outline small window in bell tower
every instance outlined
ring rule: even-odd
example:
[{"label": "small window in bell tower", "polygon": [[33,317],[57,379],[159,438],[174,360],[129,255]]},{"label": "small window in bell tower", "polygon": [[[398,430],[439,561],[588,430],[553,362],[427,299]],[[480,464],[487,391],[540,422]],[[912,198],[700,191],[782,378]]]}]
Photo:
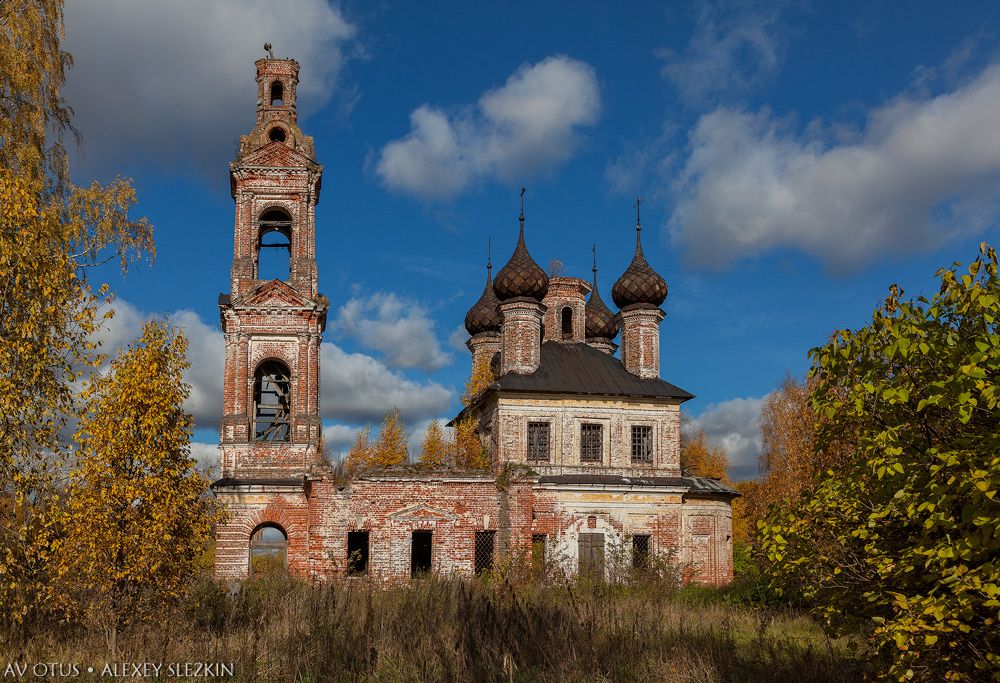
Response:
[{"label": "small window in bell tower", "polygon": [[284,106],[283,95],[283,85],[281,81],[276,81],[271,84],[270,97],[270,106]]},{"label": "small window in bell tower", "polygon": [[284,142],[286,139],[286,134],[283,128],[279,126],[275,126],[269,130],[268,135],[269,140],[273,142]]}]

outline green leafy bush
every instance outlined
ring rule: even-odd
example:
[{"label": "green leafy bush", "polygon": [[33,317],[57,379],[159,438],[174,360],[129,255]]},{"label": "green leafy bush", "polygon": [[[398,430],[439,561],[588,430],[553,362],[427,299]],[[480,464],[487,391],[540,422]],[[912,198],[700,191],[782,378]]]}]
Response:
[{"label": "green leafy bush", "polygon": [[980,256],[961,273],[958,264],[938,271],[940,290],[932,299],[901,300],[902,292],[896,285],[868,325],[857,331],[839,331],[826,346],[812,350],[813,375],[818,381],[811,397],[814,410],[826,419],[818,427],[817,448],[848,442],[854,455],[844,468],[824,473],[798,500],[774,507],[757,534],[762,556],[776,593],[810,606],[834,633],[867,632],[887,676],[900,680],[1000,680],[1000,629],[996,623],[1000,606],[1000,497],[1000,412],[997,405],[1000,370],[1000,282],[995,251],[983,243]]}]

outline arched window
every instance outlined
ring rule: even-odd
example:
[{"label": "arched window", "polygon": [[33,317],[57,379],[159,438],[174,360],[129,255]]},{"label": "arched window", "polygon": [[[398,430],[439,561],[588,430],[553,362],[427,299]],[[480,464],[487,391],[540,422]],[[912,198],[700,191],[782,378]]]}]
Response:
[{"label": "arched window", "polygon": [[291,232],[292,222],[290,216],[284,211],[280,209],[272,209],[265,212],[259,220],[257,279],[264,280],[276,279],[288,281],[290,274]]},{"label": "arched window", "polygon": [[573,336],[573,311],[571,307],[567,306],[561,310],[561,323],[562,339],[571,339]]},{"label": "arched window", "polygon": [[281,81],[275,81],[271,84],[270,95],[270,106],[284,106],[283,95],[283,85]]},{"label": "arched window", "polygon": [[283,128],[279,126],[275,126],[269,130],[268,135],[268,139],[273,142],[284,142],[286,139],[286,134]]},{"label": "arched window", "polygon": [[286,571],[287,565],[287,535],[281,527],[275,524],[268,523],[257,528],[250,537],[250,575],[261,575]]},{"label": "arched window", "polygon": [[259,441],[284,442],[290,439],[290,373],[286,365],[278,361],[270,360],[261,364],[256,371],[254,381],[255,439]]}]

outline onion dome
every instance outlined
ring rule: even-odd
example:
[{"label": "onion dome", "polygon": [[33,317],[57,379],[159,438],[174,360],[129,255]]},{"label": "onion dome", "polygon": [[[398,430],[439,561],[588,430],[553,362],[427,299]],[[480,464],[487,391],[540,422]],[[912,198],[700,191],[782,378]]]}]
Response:
[{"label": "onion dome", "polygon": [[666,299],[668,292],[667,282],[651,268],[644,257],[641,245],[641,222],[637,219],[636,234],[637,232],[635,253],[629,266],[612,288],[612,297],[616,305],[620,308],[636,304],[645,304],[659,307]]},{"label": "onion dome", "polygon": [[603,301],[598,290],[596,276],[597,272],[596,255],[596,244],[594,248],[593,285],[591,294],[585,308],[586,326],[585,338],[595,338],[600,337],[612,339],[618,334],[618,322],[616,316],[611,312]]},{"label": "onion dome", "polygon": [[522,189],[522,210],[519,217],[520,227],[519,238],[515,249],[509,261],[498,273],[494,281],[493,289],[500,302],[520,297],[528,297],[541,301],[547,293],[548,287],[548,277],[528,253],[524,240],[523,188]]},{"label": "onion dome", "polygon": [[494,292],[491,274],[492,264],[488,258],[486,284],[482,294],[475,304],[470,308],[465,317],[465,327],[471,336],[482,332],[493,331],[498,331],[500,326],[500,317],[497,309],[499,302]]}]

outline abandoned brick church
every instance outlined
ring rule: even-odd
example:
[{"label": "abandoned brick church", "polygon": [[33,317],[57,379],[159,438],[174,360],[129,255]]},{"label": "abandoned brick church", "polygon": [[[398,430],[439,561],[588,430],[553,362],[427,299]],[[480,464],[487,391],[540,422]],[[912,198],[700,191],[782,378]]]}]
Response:
[{"label": "abandoned brick church", "polygon": [[[478,433],[494,465],[490,470],[389,468],[344,479],[322,458],[319,358],[329,302],[318,291],[315,214],[323,170],[314,157],[313,140],[298,127],[296,109],[297,61],[270,56],[255,62],[258,95],[256,127],[242,138],[229,170],[236,210],[231,292],[218,298],[225,341],[224,414],[221,425],[222,475],[212,488],[230,513],[217,535],[216,571],[219,578],[238,579],[249,575],[260,558],[283,564],[291,574],[320,579],[353,572],[394,579],[422,571],[469,574],[511,559],[542,560],[568,571],[609,572],[618,564],[643,564],[658,556],[677,563],[691,579],[716,585],[732,578],[731,501],[738,493],[718,481],[685,475],[680,468],[680,405],[693,396],[660,378],[659,328],[668,286],[644,259],[638,232],[633,260],[610,292],[619,313],[609,311],[593,282],[573,277],[548,277],[529,255],[525,242],[523,210],[516,249],[465,317],[473,363],[490,365],[495,379],[461,411],[478,421]],[[257,279],[261,254],[270,249],[289,254],[287,279]],[[620,360],[613,339],[621,332]]]}]

